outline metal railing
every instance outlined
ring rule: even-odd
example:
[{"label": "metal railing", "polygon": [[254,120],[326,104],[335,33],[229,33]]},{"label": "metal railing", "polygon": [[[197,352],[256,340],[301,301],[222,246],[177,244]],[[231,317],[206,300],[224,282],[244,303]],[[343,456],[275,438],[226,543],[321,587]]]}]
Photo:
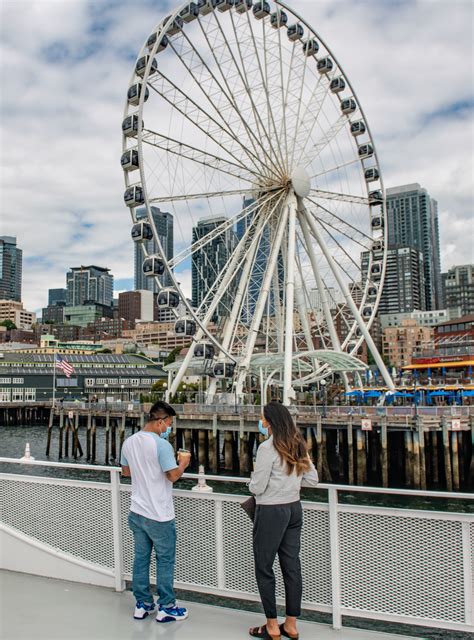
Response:
[{"label": "metal railing", "polygon": [[[386,489],[322,484],[319,488],[327,492],[327,502],[303,502],[304,520],[301,556],[304,581],[303,608],[332,613],[334,627],[340,629],[343,615],[466,631],[474,630],[473,609],[474,516],[470,514],[340,503],[340,493],[345,491],[417,498],[441,498],[449,500],[474,500],[471,494]],[[120,469],[115,467],[33,461],[28,463],[28,468],[49,467],[55,472],[71,469],[107,472],[110,482],[91,482],[0,472],[0,493],[3,497],[1,525],[9,534],[73,561],[113,577],[116,589],[121,591],[131,575],[133,543],[127,524],[131,487],[120,483]],[[174,491],[179,535],[176,569],[176,587],[253,600],[259,600],[253,569],[251,523],[239,505],[243,496],[220,493],[205,493],[179,489]],[[246,483],[246,478],[206,476],[208,481]],[[285,601],[281,575],[277,567],[277,593],[279,602]],[[16,459],[0,458],[0,463],[20,464]],[[198,479],[197,474],[185,474],[185,478]]]}]

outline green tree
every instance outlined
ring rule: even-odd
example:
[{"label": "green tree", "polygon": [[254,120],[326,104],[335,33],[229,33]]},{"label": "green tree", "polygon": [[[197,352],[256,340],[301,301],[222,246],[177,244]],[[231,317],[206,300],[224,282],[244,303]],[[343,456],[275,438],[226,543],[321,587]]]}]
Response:
[{"label": "green tree", "polygon": [[4,326],[8,329],[6,330],[12,330],[17,329],[17,327],[14,322],[8,319],[7,319],[0,322],[0,326]]},{"label": "green tree", "polygon": [[183,347],[179,346],[177,346],[170,352],[164,361],[164,366],[166,366],[175,362],[177,356]]}]

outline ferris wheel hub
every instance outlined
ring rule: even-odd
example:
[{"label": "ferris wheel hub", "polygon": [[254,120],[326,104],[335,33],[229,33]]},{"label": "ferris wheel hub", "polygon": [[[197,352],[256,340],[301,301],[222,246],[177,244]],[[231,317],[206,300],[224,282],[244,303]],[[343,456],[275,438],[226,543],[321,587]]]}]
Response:
[{"label": "ferris wheel hub", "polygon": [[298,197],[305,198],[309,195],[311,187],[311,183],[310,178],[306,170],[302,166],[297,166],[293,171],[291,176],[291,180],[294,192]]}]

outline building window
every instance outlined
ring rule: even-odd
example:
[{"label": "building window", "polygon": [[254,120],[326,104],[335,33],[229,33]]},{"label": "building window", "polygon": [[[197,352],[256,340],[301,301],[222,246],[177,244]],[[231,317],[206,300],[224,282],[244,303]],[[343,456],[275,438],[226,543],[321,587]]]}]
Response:
[{"label": "building window", "polygon": [[140,386],[140,380],[138,379],[131,379],[130,381],[130,385],[133,386],[137,387]]},{"label": "building window", "polygon": [[94,379],[88,378],[86,378],[84,382],[85,387],[93,387],[95,382]]},{"label": "building window", "polygon": [[11,378],[0,378],[0,384],[11,384]]},{"label": "building window", "polygon": [[13,384],[23,384],[24,382],[24,378],[13,378]]},{"label": "building window", "polygon": [[15,388],[13,389],[12,390],[12,402],[16,402],[23,401],[23,389],[19,388]]},{"label": "building window", "polygon": [[24,400],[32,402],[36,401],[36,389],[34,388],[26,388],[24,391]]},{"label": "building window", "polygon": [[11,394],[10,389],[6,388],[0,388],[0,402],[10,402]]}]

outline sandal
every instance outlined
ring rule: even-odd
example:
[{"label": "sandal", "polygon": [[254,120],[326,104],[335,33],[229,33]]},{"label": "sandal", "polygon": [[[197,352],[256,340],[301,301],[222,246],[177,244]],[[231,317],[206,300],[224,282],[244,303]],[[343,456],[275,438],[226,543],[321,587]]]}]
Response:
[{"label": "sandal", "polygon": [[298,640],[299,636],[299,634],[292,635],[288,632],[286,630],[284,626],[284,623],[283,623],[279,625],[281,636],[292,639],[293,640]]},{"label": "sandal", "polygon": [[266,640],[281,640],[281,635],[271,635],[268,631],[265,624],[264,626],[251,628],[249,630],[249,635],[253,637],[260,638]]}]

